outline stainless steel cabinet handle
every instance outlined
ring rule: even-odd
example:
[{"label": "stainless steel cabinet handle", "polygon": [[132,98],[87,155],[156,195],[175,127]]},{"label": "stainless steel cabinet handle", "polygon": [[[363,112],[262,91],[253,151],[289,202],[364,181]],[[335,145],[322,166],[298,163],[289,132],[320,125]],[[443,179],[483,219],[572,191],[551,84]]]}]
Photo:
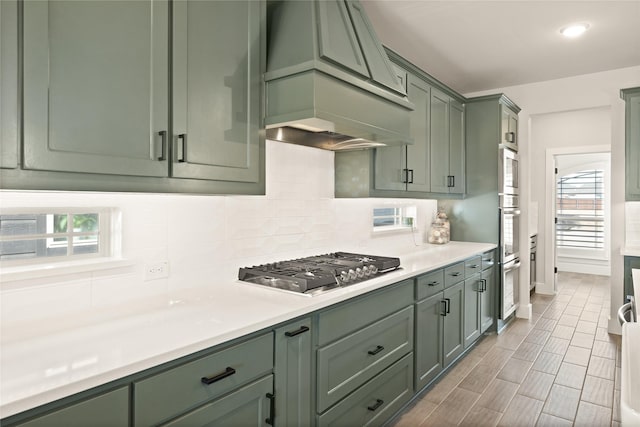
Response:
[{"label": "stainless steel cabinet handle", "polygon": [[187,135],[185,134],[179,134],[178,136],[178,140],[181,141],[182,147],[182,155],[180,159],[178,159],[178,162],[182,163],[187,162],[187,151],[186,153],[187,145]]},{"label": "stainless steel cabinet handle", "polygon": [[161,138],[161,153],[160,157],[157,158],[157,160],[162,161],[166,160],[166,148],[167,132],[168,131],[164,130],[163,131],[159,131],[158,134]]}]

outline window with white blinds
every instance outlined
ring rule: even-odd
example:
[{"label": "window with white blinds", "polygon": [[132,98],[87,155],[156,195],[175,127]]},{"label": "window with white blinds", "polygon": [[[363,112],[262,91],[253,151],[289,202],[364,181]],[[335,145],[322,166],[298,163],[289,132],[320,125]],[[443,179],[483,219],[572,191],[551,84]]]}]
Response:
[{"label": "window with white blinds", "polygon": [[604,171],[599,169],[581,171],[558,177],[557,181],[556,204],[556,214],[557,218],[556,231],[557,246],[568,248],[603,249],[604,245],[605,222],[604,213]]}]

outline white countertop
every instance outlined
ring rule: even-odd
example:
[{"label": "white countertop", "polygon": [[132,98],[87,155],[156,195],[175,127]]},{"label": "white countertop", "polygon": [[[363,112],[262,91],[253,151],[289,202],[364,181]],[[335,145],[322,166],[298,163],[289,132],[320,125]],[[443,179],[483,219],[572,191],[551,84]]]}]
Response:
[{"label": "white countertop", "polygon": [[425,245],[408,254],[400,255],[402,268],[379,277],[313,297],[291,294],[235,281],[213,284],[209,287],[194,288],[151,301],[137,302],[111,309],[51,320],[43,324],[2,325],[0,348],[0,419],[41,405],[228,341],[275,325],[419,274],[462,260],[476,254],[495,248],[495,244],[451,242],[445,245]]}]

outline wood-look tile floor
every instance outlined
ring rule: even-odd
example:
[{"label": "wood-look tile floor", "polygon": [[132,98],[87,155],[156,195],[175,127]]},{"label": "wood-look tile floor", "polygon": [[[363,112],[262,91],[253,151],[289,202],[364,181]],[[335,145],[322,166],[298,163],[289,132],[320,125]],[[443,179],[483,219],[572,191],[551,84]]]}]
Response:
[{"label": "wood-look tile floor", "polygon": [[515,319],[502,334],[486,336],[460,361],[445,375],[421,394],[394,422],[394,427],[435,426],[439,427],[452,425],[465,426],[620,426],[620,337],[606,333],[610,308],[609,277],[572,273],[558,273],[558,292],[554,297],[532,294],[533,319]]}]

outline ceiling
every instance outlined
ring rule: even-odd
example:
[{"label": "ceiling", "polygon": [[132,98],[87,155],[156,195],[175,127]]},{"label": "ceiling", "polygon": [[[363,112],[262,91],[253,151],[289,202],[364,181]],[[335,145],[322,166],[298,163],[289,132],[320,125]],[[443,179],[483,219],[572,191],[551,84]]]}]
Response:
[{"label": "ceiling", "polygon": [[[382,43],[455,90],[462,94],[640,65],[640,0],[618,1],[479,1],[375,0],[361,0]],[[568,39],[559,34],[559,29],[570,23],[587,21],[591,27],[581,38]]]}]

